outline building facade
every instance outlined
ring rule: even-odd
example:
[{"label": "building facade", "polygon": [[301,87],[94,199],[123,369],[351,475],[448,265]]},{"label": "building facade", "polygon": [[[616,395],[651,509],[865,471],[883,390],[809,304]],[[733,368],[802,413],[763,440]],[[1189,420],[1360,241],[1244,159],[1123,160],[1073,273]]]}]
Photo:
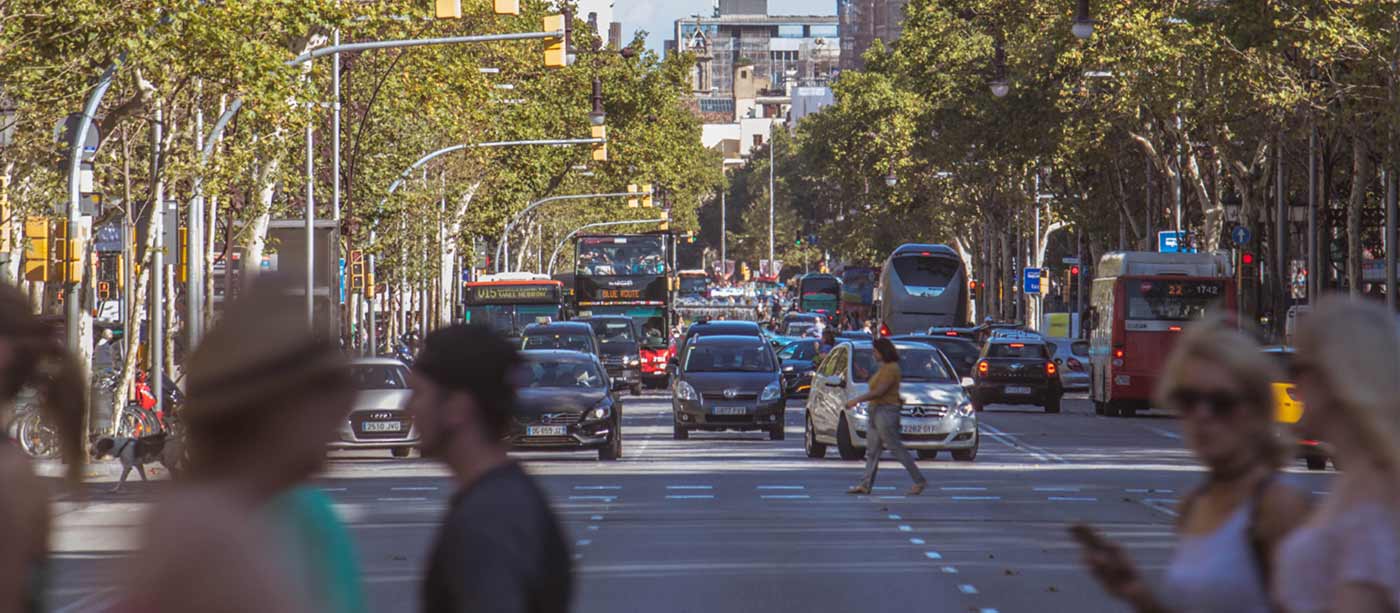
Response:
[{"label": "building facade", "polygon": [[837,0],[837,15],[839,23],[841,54],[840,70],[863,69],[863,56],[877,38],[887,46],[900,38],[907,0]]}]

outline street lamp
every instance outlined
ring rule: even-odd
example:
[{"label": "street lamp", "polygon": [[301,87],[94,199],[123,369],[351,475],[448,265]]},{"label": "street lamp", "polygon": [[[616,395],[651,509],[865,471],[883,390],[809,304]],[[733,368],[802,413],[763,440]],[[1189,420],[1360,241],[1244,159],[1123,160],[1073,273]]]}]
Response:
[{"label": "street lamp", "polygon": [[1089,5],[1088,0],[1078,0],[1076,14],[1071,30],[1076,37],[1082,40],[1087,40],[1092,36],[1094,27],[1094,21],[1089,15]]},{"label": "street lamp", "polygon": [[898,178],[892,169],[889,174],[885,178],[885,182],[888,187],[893,188],[898,184]]},{"label": "street lamp", "polygon": [[592,110],[588,117],[592,126],[603,126],[606,121],[606,113],[603,107],[601,78],[595,77],[592,82]]},{"label": "street lamp", "polygon": [[1003,44],[999,37],[995,43],[994,54],[994,77],[989,83],[993,95],[998,98],[1003,98],[1010,92],[1010,84],[1006,76],[1005,53]]}]

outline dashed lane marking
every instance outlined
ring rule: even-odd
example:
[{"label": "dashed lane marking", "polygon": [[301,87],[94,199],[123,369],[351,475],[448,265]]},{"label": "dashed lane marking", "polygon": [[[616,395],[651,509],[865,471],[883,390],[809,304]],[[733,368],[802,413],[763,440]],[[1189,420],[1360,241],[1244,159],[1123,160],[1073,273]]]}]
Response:
[{"label": "dashed lane marking", "polygon": [[1163,429],[1154,427],[1149,427],[1147,429],[1161,436],[1174,440],[1184,440],[1180,434]]},{"label": "dashed lane marking", "polygon": [[1046,498],[1050,501],[1059,502],[1095,502],[1099,499],[1095,497],[1081,497],[1059,496],[1050,496]]},{"label": "dashed lane marking", "polygon": [[426,497],[381,497],[376,500],[383,502],[424,502],[428,500]]},{"label": "dashed lane marking", "polygon": [[572,488],[577,491],[612,491],[621,490],[623,486],[611,485],[601,485],[587,486],[579,485]]},{"label": "dashed lane marking", "polygon": [[708,485],[669,485],[665,487],[668,490],[712,490],[714,486]]},{"label": "dashed lane marking", "polygon": [[902,500],[906,498],[906,496],[900,495],[887,495],[883,496],[878,496],[878,499],[885,500]]},{"label": "dashed lane marking", "polygon": [[714,495],[669,495],[665,498],[673,500],[705,500],[714,499]]},{"label": "dashed lane marking", "polygon": [[590,518],[591,521],[602,521],[604,517],[601,515],[592,515]]},{"label": "dashed lane marking", "polygon": [[589,539],[581,539],[576,542],[576,546],[581,547],[585,547],[591,545],[592,541]]},{"label": "dashed lane marking", "polygon": [[912,527],[908,525],[900,525],[899,527],[898,525],[898,530],[902,532],[912,532]]},{"label": "dashed lane marking", "polygon": [[903,518],[899,515],[895,514],[889,514],[887,519],[894,520],[899,520]]},{"label": "dashed lane marking", "polygon": [[987,487],[973,486],[945,486],[940,488],[941,491],[987,491]]},{"label": "dashed lane marking", "polygon": [[976,587],[970,584],[962,584],[958,586],[958,587],[961,592],[965,594],[974,595],[979,593]]},{"label": "dashed lane marking", "polygon": [[1001,496],[951,496],[952,500],[957,501],[991,501],[1000,500]]},{"label": "dashed lane marking", "polygon": [[593,501],[612,502],[616,500],[617,496],[597,495],[583,495],[579,496],[569,496],[569,501]]},{"label": "dashed lane marking", "polygon": [[928,551],[924,553],[927,559],[934,560],[941,560],[942,556],[939,552],[933,551]]},{"label": "dashed lane marking", "polygon": [[950,566],[941,566],[941,571],[946,574],[958,574],[958,570],[954,567]]},{"label": "dashed lane marking", "polygon": [[924,545],[925,543],[924,539],[915,537],[909,539],[910,543],[916,545]]},{"label": "dashed lane marking", "polygon": [[873,486],[871,489],[874,491],[891,491],[897,489],[893,486]]},{"label": "dashed lane marking", "polygon": [[998,609],[992,608],[984,608],[979,610],[979,613],[999,613]]},{"label": "dashed lane marking", "polygon": [[799,485],[760,485],[755,489],[762,490],[805,490],[805,486]]},{"label": "dashed lane marking", "polygon": [[598,531],[600,528],[596,525],[590,525],[586,527],[588,531]]},{"label": "dashed lane marking", "polygon": [[810,495],[801,494],[796,495],[762,495],[761,498],[765,500],[801,500],[810,499]]},{"label": "dashed lane marking", "polygon": [[413,487],[392,487],[390,491],[437,491],[440,489],[437,487]]},{"label": "dashed lane marking", "polygon": [[1077,487],[1034,487],[1032,491],[1039,492],[1063,492],[1072,493],[1082,491]]},{"label": "dashed lane marking", "polygon": [[1174,493],[1174,490],[1170,489],[1139,488],[1138,488],[1130,488],[1123,490],[1128,493],[1165,493],[1167,494]]}]

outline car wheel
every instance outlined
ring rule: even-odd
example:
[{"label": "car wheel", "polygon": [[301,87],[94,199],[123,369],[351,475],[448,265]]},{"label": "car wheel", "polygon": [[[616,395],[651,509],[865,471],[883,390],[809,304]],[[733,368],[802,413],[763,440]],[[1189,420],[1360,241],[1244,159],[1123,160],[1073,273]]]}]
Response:
[{"label": "car wheel", "polygon": [[985,410],[985,403],[981,400],[975,395],[971,395],[970,399],[975,412],[981,412]]},{"label": "car wheel", "polygon": [[769,441],[780,441],[785,440],[785,423],[779,423],[769,428]]},{"label": "car wheel", "polygon": [[642,393],[642,384],[639,382],[631,385],[630,392],[630,396],[640,396]]},{"label": "car wheel", "polygon": [[804,447],[807,457],[815,459],[825,458],[827,451],[827,445],[816,440],[816,434],[813,426],[811,422],[810,416],[805,420],[804,433]]},{"label": "car wheel", "polygon": [[1105,415],[1105,407],[1103,402],[1099,401],[1093,401],[1095,415]]},{"label": "car wheel", "polygon": [[980,446],[980,435],[976,440],[973,447],[965,450],[953,450],[952,452],[953,460],[961,462],[970,462],[975,460]]},{"label": "car wheel", "polygon": [[1324,456],[1306,456],[1305,459],[1306,465],[1309,470],[1316,471],[1326,470],[1327,464],[1327,458]]},{"label": "car wheel", "polygon": [[1121,410],[1118,404],[1112,401],[1103,402],[1104,411],[1104,415],[1108,417],[1117,417],[1121,415]]},{"label": "car wheel", "polygon": [[837,433],[837,445],[839,457],[843,460],[850,461],[860,459],[863,455],[862,450],[854,446],[850,434],[846,419],[842,416],[839,423]]},{"label": "car wheel", "polygon": [[688,440],[689,436],[689,430],[683,426],[680,425],[678,421],[673,424],[673,440]]},{"label": "car wheel", "polygon": [[600,461],[614,461],[619,459],[622,455],[622,438],[620,430],[614,430],[607,443],[604,447],[599,448],[598,455]]},{"label": "car wheel", "polygon": [[1044,407],[1046,413],[1054,413],[1056,414],[1061,412],[1061,406],[1062,396],[1052,396]]},{"label": "car wheel", "polygon": [[411,454],[411,447],[396,447],[391,450],[393,458],[408,458]]},{"label": "car wheel", "polygon": [[918,450],[916,451],[918,459],[923,460],[936,460],[938,456],[938,450]]}]

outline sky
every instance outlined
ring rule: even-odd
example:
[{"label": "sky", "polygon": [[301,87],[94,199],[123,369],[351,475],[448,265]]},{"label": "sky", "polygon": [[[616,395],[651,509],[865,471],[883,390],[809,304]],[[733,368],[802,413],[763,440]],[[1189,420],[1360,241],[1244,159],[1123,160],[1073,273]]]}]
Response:
[{"label": "sky", "polygon": [[[696,14],[708,16],[713,13],[714,0],[612,0],[615,20],[623,23],[624,40],[630,40],[633,33],[640,29],[648,31],[648,47],[660,52],[665,40],[673,36],[674,20]],[[835,15],[836,0],[769,0],[769,14],[782,15]]]}]

